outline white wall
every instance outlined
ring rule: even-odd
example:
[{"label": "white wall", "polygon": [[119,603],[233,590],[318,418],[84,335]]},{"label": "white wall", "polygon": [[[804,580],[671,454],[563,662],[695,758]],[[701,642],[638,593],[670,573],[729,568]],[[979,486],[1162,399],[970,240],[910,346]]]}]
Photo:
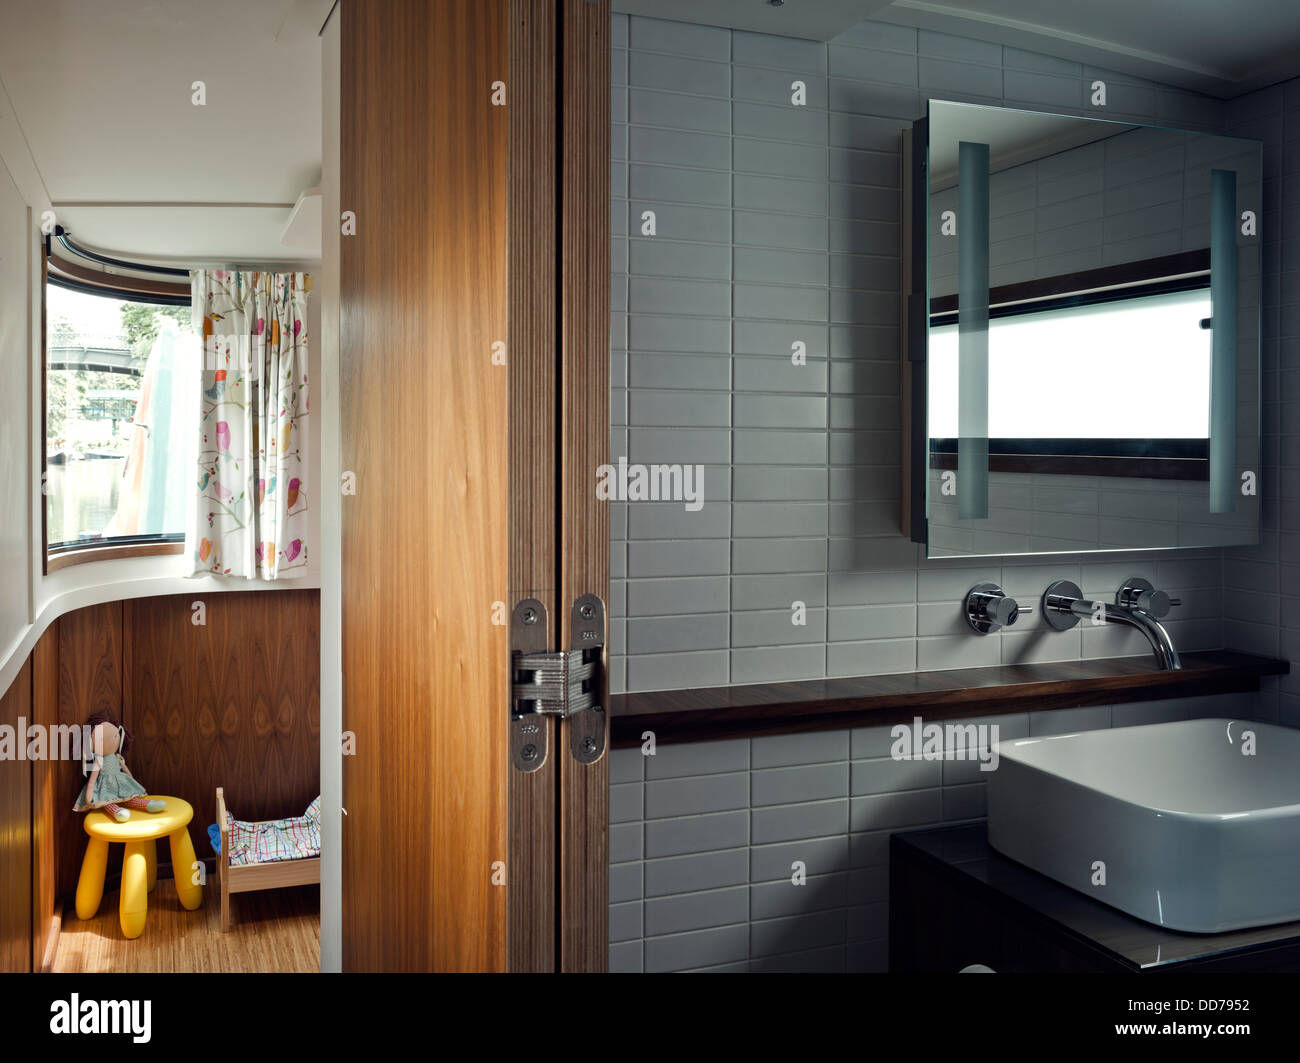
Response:
[{"label": "white wall", "polygon": [[[0,654],[20,639],[30,619],[28,568],[29,544],[28,481],[30,380],[27,355],[29,336],[29,209],[6,167],[0,159]],[[0,693],[7,688],[7,683],[0,681]]]},{"label": "white wall", "polygon": [[[41,433],[43,424],[40,385],[44,353],[41,343],[41,219],[51,205],[9,101],[0,83],[0,694],[8,689],[42,633],[60,614],[103,602],[157,595],[190,594],[201,596],[233,591],[302,589],[320,586],[319,514],[311,516],[314,547],[310,565],[301,578],[274,582],[221,580],[215,577],[186,578],[186,560],[180,555],[124,559],[72,566],[45,576],[42,555]],[[321,448],[320,405],[313,385],[309,471],[316,478]],[[314,294],[309,306],[308,334],[319,336],[320,300]],[[310,351],[309,379],[319,380],[321,364],[318,343]],[[274,268],[319,272],[319,262],[276,263]]]},{"label": "white wall", "polygon": [[24,662],[35,639],[33,634],[35,578],[33,559],[40,540],[39,474],[33,475],[33,461],[39,461],[39,448],[33,454],[33,441],[41,416],[38,376],[33,375],[40,328],[40,254],[37,228],[49,201],[4,87],[0,84],[0,693],[6,691]]}]

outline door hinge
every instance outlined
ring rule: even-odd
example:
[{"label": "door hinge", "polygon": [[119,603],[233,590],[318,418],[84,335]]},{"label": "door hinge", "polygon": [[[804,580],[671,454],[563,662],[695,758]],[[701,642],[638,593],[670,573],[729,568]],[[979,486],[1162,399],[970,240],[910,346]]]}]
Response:
[{"label": "door hinge", "polygon": [[511,695],[511,761],[519,771],[537,771],[546,761],[548,726],[543,717],[554,717],[568,721],[571,754],[582,764],[598,760],[605,748],[604,671],[605,616],[603,602],[595,595],[584,595],[574,603],[571,628],[574,648],[561,651],[545,650],[547,626],[545,605],[535,599],[526,599],[517,604],[512,615]]},{"label": "door hinge", "polygon": [[598,661],[588,660],[585,650],[569,650],[513,655],[513,671],[512,694],[515,715],[540,714],[566,718],[600,704],[591,687],[598,675]]},{"label": "door hinge", "polygon": [[575,600],[571,614],[571,634],[574,652],[582,655],[584,662],[594,664],[597,674],[588,682],[588,689],[592,696],[587,705],[568,712],[571,756],[580,763],[587,764],[599,760],[605,749],[607,724],[604,700],[606,681],[604,670],[606,631],[605,605],[595,594],[584,594]]}]

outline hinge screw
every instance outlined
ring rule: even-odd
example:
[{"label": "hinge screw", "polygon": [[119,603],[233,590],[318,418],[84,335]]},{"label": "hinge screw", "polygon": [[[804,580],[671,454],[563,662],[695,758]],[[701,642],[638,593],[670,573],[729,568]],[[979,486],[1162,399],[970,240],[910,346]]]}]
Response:
[{"label": "hinge screw", "polygon": [[528,744],[522,748],[520,755],[522,760],[526,762],[530,762],[537,758],[537,750],[536,746],[532,744]]},{"label": "hinge screw", "polygon": [[522,623],[526,625],[533,625],[537,619],[536,611],[530,607],[525,609],[521,615]]},{"label": "hinge screw", "polygon": [[594,614],[594,609],[590,603],[581,605],[579,612],[584,619],[591,619]]},{"label": "hinge screw", "polygon": [[581,741],[582,749],[585,754],[590,754],[594,752],[596,748],[596,742],[591,736],[587,736]]}]

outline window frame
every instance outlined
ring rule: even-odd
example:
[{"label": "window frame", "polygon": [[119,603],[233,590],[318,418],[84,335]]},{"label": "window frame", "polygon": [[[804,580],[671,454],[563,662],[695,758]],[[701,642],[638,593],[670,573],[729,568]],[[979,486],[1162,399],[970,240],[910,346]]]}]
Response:
[{"label": "window frame", "polygon": [[[48,476],[49,355],[48,340],[48,292],[51,284],[71,290],[127,301],[175,306],[192,304],[189,284],[114,274],[82,265],[55,254],[48,234],[43,241],[41,291],[41,485],[45,486]],[[131,536],[51,547],[48,535],[48,502],[42,489],[41,508],[42,570],[45,575],[76,565],[101,561],[149,556],[174,556],[184,553],[184,535]],[[54,237],[73,254],[111,266],[147,272],[158,268],[109,258],[86,250],[73,243],[61,227],[55,227]],[[165,270],[167,275],[185,274],[185,270]]]}]

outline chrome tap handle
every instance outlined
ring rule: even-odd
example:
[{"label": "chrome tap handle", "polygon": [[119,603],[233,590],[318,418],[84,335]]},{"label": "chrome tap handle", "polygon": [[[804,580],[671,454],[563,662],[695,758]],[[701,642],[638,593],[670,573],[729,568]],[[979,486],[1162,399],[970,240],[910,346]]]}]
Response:
[{"label": "chrome tap handle", "polygon": [[1165,617],[1172,607],[1182,605],[1181,599],[1173,597],[1161,590],[1156,589],[1153,584],[1141,577],[1130,577],[1122,583],[1116,594],[1116,604],[1142,611],[1157,619]]},{"label": "chrome tap handle", "polygon": [[1030,614],[1033,610],[1022,606],[1014,599],[1009,597],[994,583],[981,583],[972,588],[964,598],[964,615],[968,624],[977,634],[986,635],[1014,625],[1021,616]]},{"label": "chrome tap handle", "polygon": [[1172,606],[1180,603],[1161,590],[1142,591],[1137,597],[1135,603],[1136,607],[1158,618],[1164,617]]}]

